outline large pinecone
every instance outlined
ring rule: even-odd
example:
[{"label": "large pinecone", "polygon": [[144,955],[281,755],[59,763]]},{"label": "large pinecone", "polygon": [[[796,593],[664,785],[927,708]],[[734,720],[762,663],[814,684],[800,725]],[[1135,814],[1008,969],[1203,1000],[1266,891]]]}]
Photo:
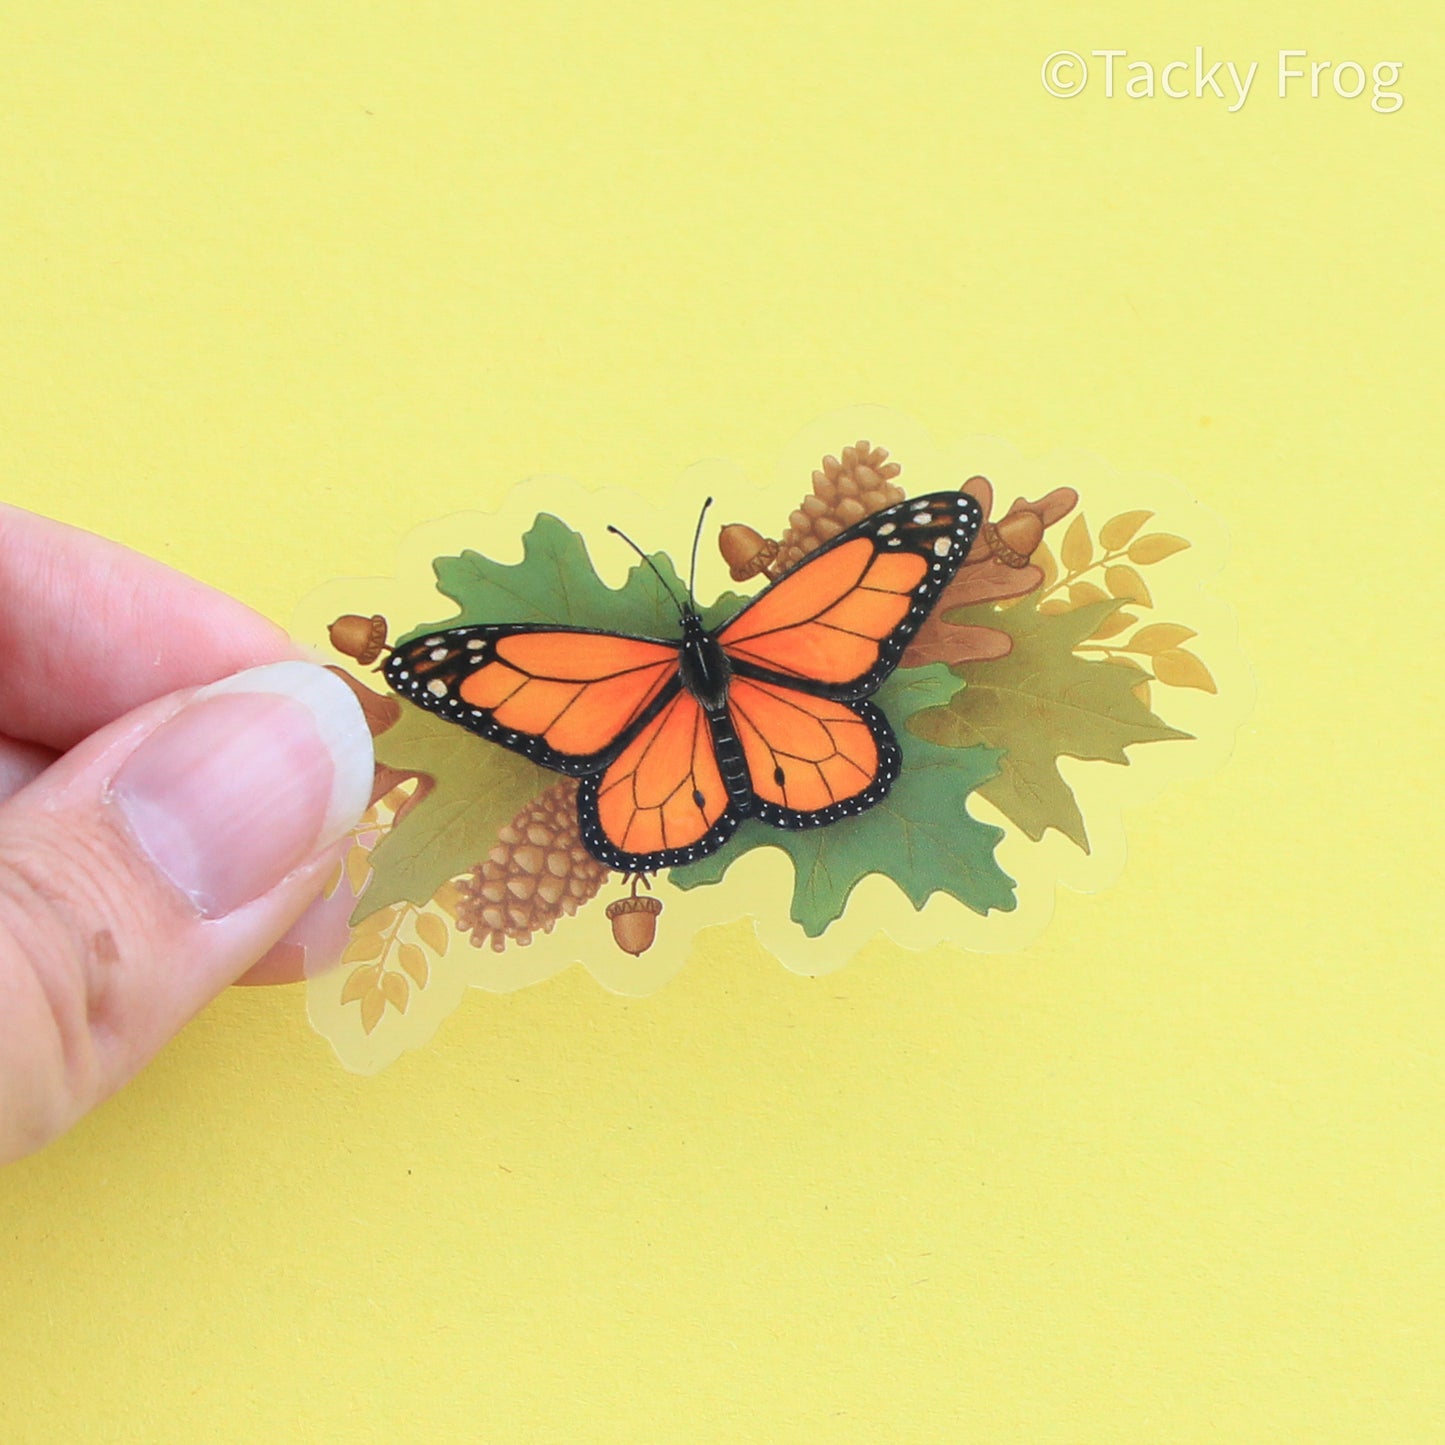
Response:
[{"label": "large pinecone", "polygon": [[599,892],[610,871],[589,854],[578,831],[575,780],[564,780],[545,791],[502,828],[487,858],[473,867],[470,876],[458,882],[459,900],[456,915],[458,930],[470,932],[472,945],[502,952],[509,940],[521,946],[529,943],[536,932],[550,932],[559,918],[570,915]]},{"label": "large pinecone", "polygon": [[864,517],[904,499],[905,492],[891,480],[900,474],[901,466],[888,460],[888,451],[860,439],[855,446],[844,447],[841,457],[826,456],[820,469],[813,471],[813,491],[790,516],[790,525],[780,540],[778,556],[769,571],[777,577],[801,561],[804,556]]}]

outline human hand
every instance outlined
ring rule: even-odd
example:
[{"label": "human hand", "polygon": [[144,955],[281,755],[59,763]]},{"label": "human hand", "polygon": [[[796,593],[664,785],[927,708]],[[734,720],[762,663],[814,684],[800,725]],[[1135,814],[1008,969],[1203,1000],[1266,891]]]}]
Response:
[{"label": "human hand", "polygon": [[335,844],[366,808],[374,775],[371,740],[357,699],[340,679],[301,658],[283,632],[241,604],[112,542],[0,504],[0,1162],[24,1154],[53,1138],[127,1080],[207,1001],[248,972],[255,981],[282,981],[295,949],[267,955],[318,894],[337,856]]}]

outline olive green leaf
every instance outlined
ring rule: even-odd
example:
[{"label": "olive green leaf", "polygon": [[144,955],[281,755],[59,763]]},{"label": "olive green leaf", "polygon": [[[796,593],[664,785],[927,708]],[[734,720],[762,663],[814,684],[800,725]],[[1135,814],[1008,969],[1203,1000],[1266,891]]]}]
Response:
[{"label": "olive green leaf", "polygon": [[718,853],[669,873],[669,881],[684,889],[718,883],[735,860],[757,846],[772,846],[788,854],[795,868],[791,916],[811,938],[819,935],[842,914],[853,887],[868,874],[888,876],[919,909],[935,891],[948,893],[978,913],[1015,908],[1014,883],[998,866],[993,851],[1003,831],[974,819],[967,811],[968,795],[997,771],[1000,753],[988,747],[940,748],[900,726],[911,712],[944,706],[960,690],[960,681],[939,663],[894,674],[874,698],[896,726],[903,755],[902,772],[885,799],[863,814],[822,827],[800,831],[781,830],[748,819]]},{"label": "olive green leaf", "polygon": [[375,739],[377,762],[402,771],[430,775],[435,786],[382,837],[370,855],[372,878],[353,911],[352,923],[402,899],[421,905],[429,901],[443,883],[467,871],[489,848],[502,827],[551,782],[555,776],[518,754],[488,742],[430,712],[405,702],[399,722]]},{"label": "olive green leaf", "polygon": [[1133,691],[1138,679],[1133,671],[1078,656],[1073,650],[1123,603],[1111,598],[1059,613],[1042,614],[1032,596],[1007,609],[977,608],[968,620],[1008,630],[1014,648],[1004,658],[959,668],[968,685],[944,706],[922,710],[909,718],[909,730],[934,744],[951,748],[998,748],[1004,753],[998,774],[980,785],[981,794],[1037,842],[1048,828],[1056,828],[1087,853],[1089,842],[1077,801],[1056,766],[1060,755],[1127,765],[1126,748],[1139,743],[1187,738],[1191,735],[1166,726]]}]

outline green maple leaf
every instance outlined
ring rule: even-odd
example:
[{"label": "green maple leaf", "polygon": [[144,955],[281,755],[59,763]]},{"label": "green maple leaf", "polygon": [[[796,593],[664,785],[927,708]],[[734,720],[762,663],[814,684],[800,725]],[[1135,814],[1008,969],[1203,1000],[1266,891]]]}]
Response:
[{"label": "green maple leaf", "polygon": [[[581,535],[550,514],[539,514],[523,539],[523,560],[505,565],[472,550],[434,560],[438,590],[457,604],[460,613],[445,621],[415,628],[403,641],[451,626],[494,623],[562,624],[670,639],[679,636],[679,619],[673,597],[686,597],[686,588],[667,553],[656,553],[650,558],[660,577],[641,561],[632,567],[621,588],[611,589],[597,576]],[[740,608],[747,599],[728,592],[702,611],[705,625],[714,626]]]},{"label": "green maple leaf", "polygon": [[745,821],[719,852],[686,867],[670,870],[669,881],[685,889],[719,882],[735,860],[754,847],[772,846],[790,855],[795,870],[791,916],[811,938],[819,935],[842,914],[852,889],[868,874],[881,873],[892,879],[918,909],[935,892],[947,892],[978,913],[1014,908],[1013,882],[999,867],[992,853],[1003,832],[968,815],[967,796],[997,772],[1001,753],[989,747],[941,748],[897,726],[917,709],[945,705],[959,691],[960,683],[942,664],[896,672],[874,698],[897,727],[903,758],[901,774],[882,803],[855,817],[805,831],[780,830],[753,820]]},{"label": "green maple leaf", "polygon": [[944,704],[915,712],[906,725],[913,734],[943,747],[971,749],[980,746],[1004,750],[999,773],[980,787],[981,794],[1037,842],[1048,828],[1056,828],[1087,853],[1090,844],[1076,799],[1056,766],[1060,755],[1127,765],[1126,748],[1139,743],[1187,738],[1191,735],[1169,727],[1132,693],[1138,674],[1109,663],[1081,658],[1074,651],[1122,602],[1111,598],[1059,614],[1041,615],[1032,596],[1007,609],[984,607],[956,609],[946,620],[1006,629],[1014,640],[1011,652],[1001,659],[960,667],[968,687]]},{"label": "green maple leaf", "polygon": [[468,871],[490,849],[502,827],[557,778],[520,755],[492,744],[410,703],[404,703],[401,718],[375,740],[377,761],[395,769],[431,776],[433,788],[388,830],[370,853],[371,877],[352,914],[353,923],[402,899],[425,904],[443,883]]}]

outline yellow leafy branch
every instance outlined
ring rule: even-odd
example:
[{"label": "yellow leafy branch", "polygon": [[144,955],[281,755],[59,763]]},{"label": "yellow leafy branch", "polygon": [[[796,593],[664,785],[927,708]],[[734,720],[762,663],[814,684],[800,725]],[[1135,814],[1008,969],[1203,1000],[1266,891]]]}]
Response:
[{"label": "yellow leafy branch", "polygon": [[[426,988],[431,973],[429,954],[439,958],[446,953],[451,934],[443,914],[454,916],[459,896],[454,882],[447,882],[425,906],[403,901],[372,913],[355,926],[341,960],[343,968],[353,964],[341,987],[340,1003],[359,1002],[363,1031],[369,1035],[379,1025],[388,1005],[400,1013],[406,1012],[413,990]],[[350,845],[325,888],[329,898],[345,878],[354,897],[362,894],[371,876],[370,851],[380,837],[392,824],[416,784],[409,779],[372,804],[349,832]]]},{"label": "yellow leafy branch", "polygon": [[421,906],[405,900],[367,916],[355,929],[340,962],[353,966],[341,988],[341,1003],[359,1002],[363,1030],[369,1035],[380,1022],[388,1005],[403,1014],[407,1009],[413,988],[425,989],[430,977],[429,953],[438,957],[446,953],[451,934],[440,911],[433,911],[432,905],[450,911],[455,909],[455,885],[448,882],[430,903]]},{"label": "yellow leafy branch", "polygon": [[[1039,596],[1039,611],[1046,615],[1066,612],[1111,598],[1140,609],[1153,610],[1152,592],[1138,569],[1156,564],[1190,547],[1188,540],[1166,532],[1139,533],[1154,512],[1134,509],[1112,517],[1099,529],[1097,549],[1083,512],[1076,516],[1065,534],[1060,551],[1062,574],[1050,553],[1036,559],[1045,569],[1045,585]],[[1147,622],[1127,638],[1120,637],[1142,619],[1123,606],[1106,617],[1089,637],[1075,647],[1076,652],[1100,654],[1100,659],[1131,669],[1140,675],[1135,692],[1147,705],[1151,683],[1217,692],[1215,681],[1201,658],[1181,645],[1197,634],[1180,624]],[[1102,572],[1103,587],[1085,578]]]}]

